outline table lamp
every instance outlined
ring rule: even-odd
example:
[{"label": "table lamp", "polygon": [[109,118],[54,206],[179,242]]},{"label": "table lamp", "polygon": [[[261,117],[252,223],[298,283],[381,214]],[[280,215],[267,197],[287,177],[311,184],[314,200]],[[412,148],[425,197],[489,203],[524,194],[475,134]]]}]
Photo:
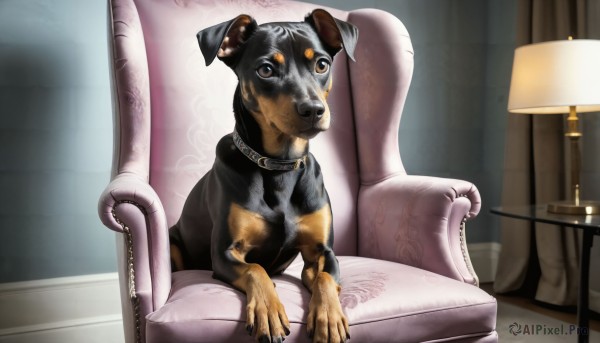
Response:
[{"label": "table lamp", "polygon": [[569,40],[554,41],[523,46],[515,50],[508,105],[508,111],[512,113],[535,114],[561,114],[568,113],[566,137],[570,140],[571,157],[570,161],[571,173],[571,199],[549,203],[547,210],[552,213],[585,215],[600,214],[600,202],[580,200],[580,177],[581,159],[579,140],[582,135],[578,128],[578,113],[600,111],[600,40],[572,40],[569,36]]}]

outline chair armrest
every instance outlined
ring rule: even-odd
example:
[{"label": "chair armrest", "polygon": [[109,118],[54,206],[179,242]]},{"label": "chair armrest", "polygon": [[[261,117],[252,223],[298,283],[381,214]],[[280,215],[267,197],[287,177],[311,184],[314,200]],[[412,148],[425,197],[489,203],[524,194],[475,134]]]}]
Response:
[{"label": "chair armrest", "polygon": [[148,183],[150,158],[151,106],[149,72],[143,31],[136,4],[130,0],[108,0],[107,5],[109,60],[114,120],[113,178],[101,196],[98,209],[101,220],[109,228],[117,232],[118,268],[126,342],[145,342],[145,316],[165,303],[170,290],[171,279],[167,222],[163,207],[157,195]]},{"label": "chair armrest", "polygon": [[477,215],[480,209],[480,195],[476,187],[471,183],[459,180],[420,176],[410,176],[402,174],[371,185],[362,185],[359,196],[359,255],[398,262],[434,272],[467,283],[478,284],[478,279],[472,267],[466,246],[464,223]]},{"label": "chair armrest", "polygon": [[[156,193],[143,178],[132,173],[124,173],[116,176],[109,184],[101,195],[98,205],[99,216],[105,226],[119,233],[118,240],[123,244],[118,244],[119,268],[122,302],[124,313],[124,319],[133,319],[134,325],[138,328],[138,332],[143,338],[144,319],[147,314],[163,306],[167,299],[171,285],[171,278],[169,244],[168,229],[164,209]],[[128,297],[131,303],[125,302]]]}]

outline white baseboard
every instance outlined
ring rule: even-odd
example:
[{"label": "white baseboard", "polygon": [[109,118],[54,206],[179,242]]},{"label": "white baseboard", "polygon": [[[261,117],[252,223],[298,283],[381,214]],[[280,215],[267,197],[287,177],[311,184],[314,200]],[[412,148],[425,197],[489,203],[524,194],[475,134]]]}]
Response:
[{"label": "white baseboard", "polygon": [[501,248],[501,243],[491,242],[486,242],[484,243],[479,243],[467,244],[469,253],[473,267],[479,278],[480,283],[494,282]]},{"label": "white baseboard", "polygon": [[124,342],[122,324],[118,278],[117,273],[111,273],[11,283],[0,284],[0,343],[61,342],[111,342],[119,343]]}]

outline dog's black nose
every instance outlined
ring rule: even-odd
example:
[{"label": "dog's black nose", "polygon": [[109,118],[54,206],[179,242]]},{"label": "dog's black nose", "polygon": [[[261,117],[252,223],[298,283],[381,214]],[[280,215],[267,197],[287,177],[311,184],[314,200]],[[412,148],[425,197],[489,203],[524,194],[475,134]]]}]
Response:
[{"label": "dog's black nose", "polygon": [[306,119],[320,119],[325,112],[325,108],[324,104],[320,101],[316,100],[308,100],[306,101],[302,101],[297,104],[297,110],[300,115],[301,116]]}]

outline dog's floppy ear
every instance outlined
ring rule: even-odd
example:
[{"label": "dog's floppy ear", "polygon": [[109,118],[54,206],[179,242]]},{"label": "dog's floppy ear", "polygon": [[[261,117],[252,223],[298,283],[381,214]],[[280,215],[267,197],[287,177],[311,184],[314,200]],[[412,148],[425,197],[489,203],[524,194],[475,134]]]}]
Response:
[{"label": "dog's floppy ear", "polygon": [[336,19],[328,12],[322,9],[315,9],[305,17],[305,22],[309,23],[314,28],[322,42],[324,43],[329,50],[328,52],[333,56],[343,48],[345,49],[347,55],[355,62],[354,53],[358,38],[358,29],[353,25],[344,21]]},{"label": "dog's floppy ear", "polygon": [[233,59],[241,47],[255,30],[258,26],[255,20],[249,15],[242,14],[229,21],[206,28],[197,33],[198,42],[207,66],[211,64],[216,56],[230,67]]}]

